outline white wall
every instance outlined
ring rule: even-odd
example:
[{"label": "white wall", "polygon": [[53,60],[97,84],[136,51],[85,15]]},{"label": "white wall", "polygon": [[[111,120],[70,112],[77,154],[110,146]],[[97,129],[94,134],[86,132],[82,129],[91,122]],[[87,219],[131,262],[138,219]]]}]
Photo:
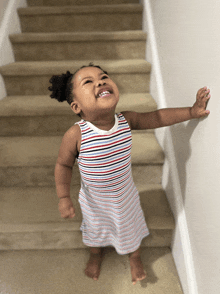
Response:
[{"label": "white wall", "polygon": [[8,3],[8,0],[1,0],[0,3],[0,24],[1,24],[5,10]]},{"label": "white wall", "polygon": [[[21,31],[19,20],[17,13],[17,8],[22,7],[27,7],[26,0],[0,0],[0,12],[1,10],[0,17],[0,66],[10,63],[14,62],[14,56],[10,41],[9,40],[8,35],[14,33],[20,33]],[[1,75],[0,76],[0,100],[6,96],[6,90],[5,88],[3,79]]]},{"label": "white wall", "polygon": [[[176,234],[174,235],[173,252],[185,293],[214,294],[220,294],[220,215],[219,211],[220,203],[220,113],[219,85],[220,77],[220,23],[219,19],[220,11],[220,1],[216,0],[144,0],[145,6],[151,8],[153,24],[155,29],[155,39],[159,57],[155,59],[151,40],[149,40],[147,48],[147,59],[151,61],[158,61],[160,71],[163,82],[159,83],[155,73],[158,68],[153,64],[153,74],[151,84],[152,94],[158,103],[159,107],[174,107],[191,106],[194,102],[197,90],[201,87],[206,85],[210,87],[212,97],[207,107],[211,112],[210,116],[203,120],[196,120],[176,125],[159,132],[159,139],[165,151],[167,158],[164,169],[163,184],[165,188],[177,222]],[[145,20],[145,28],[149,31],[149,23]],[[187,229],[189,233],[189,240],[187,240]],[[192,260],[190,254],[190,247],[192,251]],[[195,281],[193,277],[195,268]],[[146,15],[150,12],[145,10]],[[188,250],[189,256],[185,255]]]}]

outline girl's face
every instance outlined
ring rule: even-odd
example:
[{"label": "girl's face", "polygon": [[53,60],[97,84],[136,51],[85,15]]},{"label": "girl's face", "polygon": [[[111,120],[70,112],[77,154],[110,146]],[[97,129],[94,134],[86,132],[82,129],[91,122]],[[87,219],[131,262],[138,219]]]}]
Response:
[{"label": "girl's face", "polygon": [[94,67],[85,67],[78,71],[75,76],[73,80],[73,92],[74,100],[71,104],[71,108],[76,114],[80,114],[83,119],[90,120],[94,120],[101,115],[102,116],[108,113],[112,112],[114,113],[117,104],[119,100],[119,92],[117,87],[115,83],[110,79],[108,75],[104,73],[101,69]]}]

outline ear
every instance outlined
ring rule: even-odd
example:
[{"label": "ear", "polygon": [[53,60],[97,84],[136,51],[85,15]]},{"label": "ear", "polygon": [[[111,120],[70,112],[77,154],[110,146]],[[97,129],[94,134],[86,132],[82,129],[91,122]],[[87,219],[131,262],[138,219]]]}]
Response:
[{"label": "ear", "polygon": [[77,101],[73,101],[71,104],[71,108],[76,115],[77,113],[77,115],[81,113],[81,109]]}]

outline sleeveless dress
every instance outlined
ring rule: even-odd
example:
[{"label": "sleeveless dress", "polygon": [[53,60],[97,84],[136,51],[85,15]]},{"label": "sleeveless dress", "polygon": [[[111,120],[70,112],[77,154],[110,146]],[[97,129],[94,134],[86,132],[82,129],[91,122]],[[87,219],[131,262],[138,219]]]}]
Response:
[{"label": "sleeveless dress", "polygon": [[132,139],[130,127],[123,115],[120,113],[115,115],[115,126],[109,131],[104,131],[99,129],[89,122],[82,120],[77,123],[81,130],[81,148],[77,160],[81,177],[81,188],[79,194],[79,202],[81,207],[83,219],[81,227],[83,243],[90,247],[98,247],[113,246],[118,254],[127,254],[133,252],[139,248],[143,238],[149,235],[149,231],[147,227],[142,209],[140,203],[138,192],[134,184],[131,169],[131,155]]}]

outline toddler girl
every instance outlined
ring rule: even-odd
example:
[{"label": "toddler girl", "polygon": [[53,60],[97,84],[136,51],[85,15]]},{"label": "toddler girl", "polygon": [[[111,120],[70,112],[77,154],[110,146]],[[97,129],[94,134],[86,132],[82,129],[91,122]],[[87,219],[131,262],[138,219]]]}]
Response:
[{"label": "toddler girl", "polygon": [[205,87],[198,91],[196,101],[192,107],[182,108],[169,108],[146,113],[139,113],[128,111],[115,114],[115,109],[119,99],[119,92],[116,85],[101,67],[91,64],[80,68],[74,75],[69,72],[60,76],[53,76],[50,81],[53,85],[48,89],[52,91],[51,97],[61,102],[65,100],[70,104],[74,113],[80,116],[81,120],[69,129],[64,135],[60,149],[55,169],[55,179],[57,192],[59,199],[59,210],[62,218],[73,218],[76,214],[70,196],[70,186],[72,174],[72,168],[76,159],[79,167],[81,178],[81,188],[79,194],[79,200],[83,217],[81,228],[84,244],[90,247],[90,257],[85,271],[86,275],[95,280],[99,277],[102,258],[102,248],[106,246],[113,246],[119,254],[129,254],[132,279],[133,284],[146,277],[141,260],[139,250],[141,242],[149,233],[141,207],[138,192],[134,184],[131,172],[131,130],[153,129],[208,115],[210,111],[206,111],[206,105],[209,98],[209,90]]}]

